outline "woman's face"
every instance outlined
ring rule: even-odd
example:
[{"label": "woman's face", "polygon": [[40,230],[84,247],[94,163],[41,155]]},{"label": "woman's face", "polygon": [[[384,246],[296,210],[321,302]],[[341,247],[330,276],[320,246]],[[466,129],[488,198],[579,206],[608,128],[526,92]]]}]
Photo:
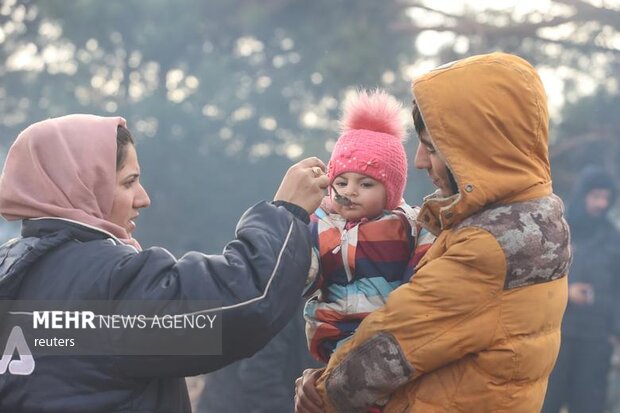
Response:
[{"label": "woman's face", "polygon": [[[385,188],[383,184],[368,176],[352,172],[348,172],[342,174],[335,178],[333,185],[340,196],[344,196],[350,199],[351,204],[347,206],[340,205],[333,200],[333,207],[334,211],[349,221],[355,221],[364,218],[371,219],[380,215],[386,206],[386,201],[387,197]],[[332,201],[335,195],[334,191],[332,191]]]},{"label": "woman's face", "polygon": [[139,209],[149,207],[150,201],[148,194],[139,181],[140,171],[137,155],[134,145],[130,144],[126,146],[126,156],[125,161],[121,169],[117,170],[116,177],[116,183],[113,204],[111,213],[107,220],[126,229],[127,233],[130,234],[136,229],[135,219],[139,216]]}]

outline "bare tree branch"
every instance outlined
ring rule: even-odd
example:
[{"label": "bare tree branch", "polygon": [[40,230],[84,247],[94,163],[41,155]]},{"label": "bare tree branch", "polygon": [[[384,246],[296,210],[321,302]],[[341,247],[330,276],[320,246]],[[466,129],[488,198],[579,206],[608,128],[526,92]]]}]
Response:
[{"label": "bare tree branch", "polygon": [[574,7],[576,11],[576,16],[581,16],[584,20],[593,21],[597,21],[607,25],[611,26],[616,30],[620,30],[620,11],[603,7],[598,7],[580,0],[554,0],[555,2]]},{"label": "bare tree branch", "polygon": [[556,27],[566,23],[584,23],[592,21],[618,28],[620,20],[620,12],[615,10],[596,7],[578,0],[554,0],[557,2],[575,7],[578,11],[572,16],[555,16],[547,20],[536,22],[530,22],[526,21],[502,26],[479,22],[473,17],[465,15],[461,16],[450,13],[415,2],[409,2],[405,0],[396,0],[402,8],[414,8],[438,14],[448,19],[455,20],[453,24],[422,26],[411,23],[398,22],[392,26],[392,30],[416,34],[428,30],[443,32],[452,32],[460,35],[469,36],[495,37],[499,36],[507,38],[512,37],[522,39],[529,38],[542,42],[560,45],[566,48],[575,49],[585,52],[595,51],[620,55],[620,49],[602,46],[595,44],[591,41],[587,42],[578,42],[567,39],[551,39],[542,35],[538,34],[540,29]]},{"label": "bare tree branch", "polygon": [[581,51],[585,53],[590,53],[594,51],[599,52],[608,53],[612,53],[616,55],[620,56],[620,49],[615,49],[597,45],[592,43],[581,43],[575,42],[568,40],[559,40],[546,38],[542,36],[534,36],[533,38],[540,41],[548,43],[557,44],[567,48],[576,49]]},{"label": "bare tree branch", "polygon": [[589,133],[583,135],[573,136],[564,138],[561,142],[554,144],[550,146],[550,157],[553,158],[560,156],[569,151],[573,151],[577,148],[597,142],[604,141],[610,141],[611,139],[607,135],[603,135],[595,133]]}]

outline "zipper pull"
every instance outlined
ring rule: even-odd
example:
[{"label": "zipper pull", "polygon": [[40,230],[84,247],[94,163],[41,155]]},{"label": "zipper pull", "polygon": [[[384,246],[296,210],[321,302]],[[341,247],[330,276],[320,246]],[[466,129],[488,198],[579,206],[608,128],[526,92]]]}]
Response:
[{"label": "zipper pull", "polygon": [[332,254],[336,254],[340,251],[342,246],[346,239],[346,235],[347,231],[348,230],[344,229],[341,235],[341,244],[337,246],[332,250]]}]

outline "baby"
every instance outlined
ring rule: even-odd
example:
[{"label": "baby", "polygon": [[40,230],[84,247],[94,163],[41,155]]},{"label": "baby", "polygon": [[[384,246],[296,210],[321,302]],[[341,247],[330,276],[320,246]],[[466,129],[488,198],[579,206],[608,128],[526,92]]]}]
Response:
[{"label": "baby", "polygon": [[341,124],[342,134],[335,145],[328,167],[327,173],[331,183],[329,194],[311,218],[310,229],[314,237],[313,262],[304,296],[311,297],[305,307],[306,330],[310,351],[315,358],[327,362],[335,349],[351,336],[365,316],[383,305],[390,292],[410,279],[418,262],[434,240],[432,234],[420,228],[415,222],[419,208],[413,208],[404,202],[403,195],[407,174],[407,160],[402,141],[405,131],[401,118],[401,105],[383,90],[369,93],[360,92],[346,102]]}]

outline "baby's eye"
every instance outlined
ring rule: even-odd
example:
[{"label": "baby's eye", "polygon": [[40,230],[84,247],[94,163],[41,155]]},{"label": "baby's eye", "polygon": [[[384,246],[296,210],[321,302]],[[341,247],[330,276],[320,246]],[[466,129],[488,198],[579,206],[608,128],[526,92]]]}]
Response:
[{"label": "baby's eye", "polygon": [[338,181],[340,182],[336,182],[335,185],[339,187],[346,187],[347,185],[347,183],[343,181]]},{"label": "baby's eye", "polygon": [[370,182],[362,182],[361,185],[363,188],[370,188],[374,187],[374,183]]}]

